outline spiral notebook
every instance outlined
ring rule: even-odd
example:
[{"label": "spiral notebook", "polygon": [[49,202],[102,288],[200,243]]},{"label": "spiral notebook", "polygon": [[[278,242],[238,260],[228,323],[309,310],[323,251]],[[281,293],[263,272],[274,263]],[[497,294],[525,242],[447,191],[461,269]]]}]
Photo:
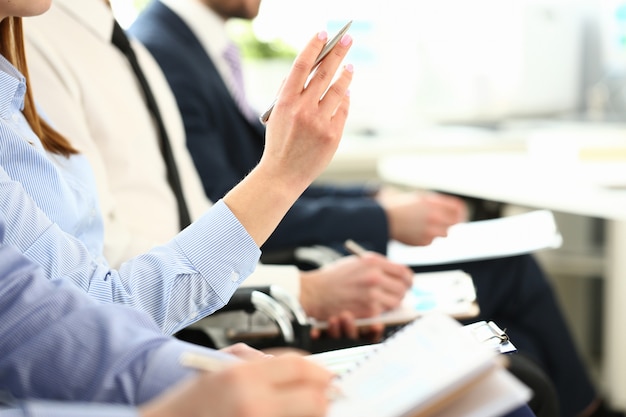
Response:
[{"label": "spiral notebook", "polygon": [[403,327],[393,335],[372,349],[350,369],[338,376],[336,385],[343,395],[331,402],[328,417],[458,417],[463,416],[498,417],[524,404],[530,398],[530,390],[504,369],[496,351],[476,341],[456,320],[440,313],[430,313]]}]

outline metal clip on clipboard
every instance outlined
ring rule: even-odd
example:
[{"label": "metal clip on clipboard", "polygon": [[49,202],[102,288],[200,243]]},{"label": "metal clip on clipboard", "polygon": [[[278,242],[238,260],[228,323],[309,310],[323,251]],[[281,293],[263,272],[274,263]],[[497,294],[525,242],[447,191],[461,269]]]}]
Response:
[{"label": "metal clip on clipboard", "polygon": [[481,343],[488,345],[499,351],[501,353],[508,353],[516,351],[515,347],[511,342],[509,337],[506,333],[506,329],[504,330],[500,329],[493,321],[479,321],[465,326],[466,329],[471,332],[475,339]]}]

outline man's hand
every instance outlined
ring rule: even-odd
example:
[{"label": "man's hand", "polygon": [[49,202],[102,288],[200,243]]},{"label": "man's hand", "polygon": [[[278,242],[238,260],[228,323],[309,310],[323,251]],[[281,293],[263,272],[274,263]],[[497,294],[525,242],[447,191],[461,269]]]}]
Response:
[{"label": "man's hand", "polygon": [[347,311],[357,318],[376,316],[383,312],[399,306],[407,290],[411,286],[413,273],[408,267],[391,262],[382,255],[372,252],[368,252],[362,256],[349,256],[316,270],[302,273],[300,301],[308,315],[320,320],[326,320],[334,316],[338,316]]},{"label": "man's hand", "polygon": [[314,339],[320,338],[324,332],[328,337],[333,338],[363,339],[373,343],[380,342],[384,334],[385,326],[383,323],[375,323],[365,326],[357,326],[353,314],[348,311],[343,311],[339,315],[330,317],[326,320],[327,324],[327,328],[323,331],[315,328],[311,330],[311,338]]},{"label": "man's hand", "polygon": [[375,197],[384,209],[388,217],[390,237],[408,245],[428,245],[437,237],[447,237],[448,228],[453,225],[467,220],[467,209],[465,203],[459,198],[452,196],[431,192],[423,193],[417,192],[405,193],[383,190]]}]

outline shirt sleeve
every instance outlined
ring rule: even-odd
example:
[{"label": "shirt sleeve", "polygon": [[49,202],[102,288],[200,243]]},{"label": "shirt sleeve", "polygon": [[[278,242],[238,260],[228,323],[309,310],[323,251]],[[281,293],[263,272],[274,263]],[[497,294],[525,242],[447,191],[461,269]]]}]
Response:
[{"label": "shirt sleeve", "polygon": [[20,404],[16,407],[4,409],[0,409],[0,417],[139,417],[136,407],[127,406],[104,404],[69,403],[53,402],[39,402],[25,402]]},{"label": "shirt sleeve", "polygon": [[192,351],[233,361],[232,355],[189,344],[161,334],[157,326],[145,313],[125,306],[99,303],[65,280],[49,281],[42,276],[43,271],[11,247],[0,245],[0,337],[0,386],[18,400],[32,399],[133,405],[142,404],[154,398],[173,385],[192,375],[194,371],[180,366],[179,359],[183,352]]},{"label": "shirt sleeve", "polygon": [[104,259],[94,259],[80,240],[64,232],[41,211],[19,183],[13,180],[0,167],[0,209],[6,220],[6,231],[5,242],[15,246],[25,255],[43,268],[45,276],[49,279],[68,279],[99,301],[119,303],[145,311],[153,318],[164,333],[171,334],[224,306],[237,288],[254,271],[261,252],[245,229],[223,202],[219,201],[199,219],[170,241],[126,262],[117,270],[111,269]]}]

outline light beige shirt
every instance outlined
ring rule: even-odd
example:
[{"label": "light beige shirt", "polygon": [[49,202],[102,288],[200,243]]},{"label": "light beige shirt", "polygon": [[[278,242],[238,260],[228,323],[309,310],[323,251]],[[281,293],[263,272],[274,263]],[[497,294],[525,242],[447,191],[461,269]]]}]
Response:
[{"label": "light beige shirt", "polygon": [[[72,142],[89,160],[94,169],[105,226],[105,257],[114,268],[126,260],[172,238],[179,231],[176,200],[166,180],[166,169],[158,147],[158,133],[145,104],[142,93],[124,56],[110,43],[113,25],[112,13],[102,0],[55,0],[47,13],[24,20],[29,66],[36,100],[54,126]],[[184,193],[193,219],[198,218],[211,204],[205,195],[198,175],[185,144],[184,127],[173,95],[157,63],[142,45],[134,41],[133,46],[158,102],[183,182]],[[295,267],[260,265],[252,276],[246,280],[245,285],[264,285],[271,283],[281,285],[297,296],[299,292],[299,272]]]}]

